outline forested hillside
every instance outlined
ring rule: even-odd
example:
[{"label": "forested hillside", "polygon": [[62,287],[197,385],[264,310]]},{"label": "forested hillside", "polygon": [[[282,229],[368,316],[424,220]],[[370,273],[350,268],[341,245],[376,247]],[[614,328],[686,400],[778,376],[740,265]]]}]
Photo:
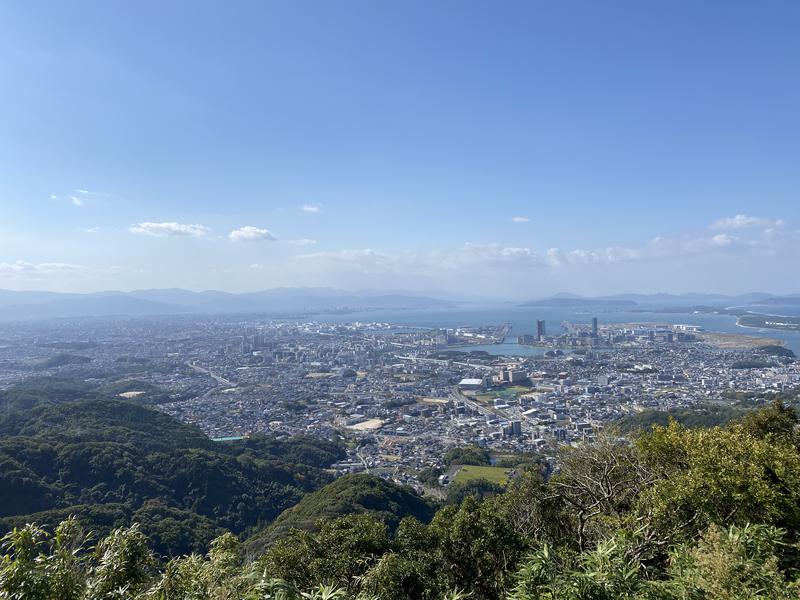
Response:
[{"label": "forested hillside", "polygon": [[307,531],[316,530],[318,523],[351,514],[367,514],[394,530],[403,518],[412,517],[425,523],[432,518],[434,511],[433,506],[417,495],[412,490],[378,478],[362,474],[343,476],[332,483],[304,497],[294,506],[286,510],[271,525],[248,541],[248,547],[253,551],[263,550],[271,543],[285,536],[293,529]]},{"label": "forested hillside", "polygon": [[706,427],[723,426],[743,416],[747,412],[744,408],[710,405],[664,411],[654,410],[646,410],[620,419],[615,423],[623,433],[628,433],[636,431],[649,431],[654,425],[667,426],[671,420],[690,428],[699,427]]},{"label": "forested hillside", "polygon": [[179,422],[169,416],[136,403],[113,399],[76,400],[69,398],[36,400],[15,390],[15,398],[26,397],[24,408],[6,410],[0,421],[0,529],[6,530],[32,521],[52,525],[72,514],[97,533],[106,534],[114,527],[137,521],[160,554],[173,555],[205,550],[212,539],[227,531],[240,533],[251,527],[264,526],[308,493],[333,480],[324,469],[344,455],[340,444],[305,437],[283,440],[260,436],[241,442],[212,443],[199,429]]}]

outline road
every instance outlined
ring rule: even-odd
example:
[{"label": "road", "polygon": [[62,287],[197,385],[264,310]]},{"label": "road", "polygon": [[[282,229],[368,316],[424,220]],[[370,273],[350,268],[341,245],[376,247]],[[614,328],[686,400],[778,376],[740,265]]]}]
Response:
[{"label": "road", "polygon": [[223,385],[229,387],[235,387],[236,384],[225,378],[221,376],[216,374],[209,369],[206,369],[195,364],[187,361],[186,365],[197,372],[207,375],[214,379],[219,385]]},{"label": "road", "polygon": [[358,458],[362,463],[365,469],[365,473],[369,473],[370,470],[365,458],[361,455],[360,450],[360,445],[356,450],[356,454]]},{"label": "road", "polygon": [[465,405],[478,412],[485,417],[488,416],[495,418],[503,418],[496,414],[496,413],[485,406],[465,396],[457,386],[453,386],[451,392],[451,397],[454,401],[463,402]]},{"label": "road", "polygon": [[527,431],[531,428],[527,419],[521,416],[517,417],[508,414],[503,411],[494,410],[471,399],[464,395],[457,386],[453,386],[451,393],[451,398],[455,401],[461,401],[471,408],[477,411],[484,417],[489,417],[503,421],[520,420],[523,431]]},{"label": "road", "polygon": [[441,359],[428,358],[424,357],[409,356],[395,355],[395,358],[402,360],[406,360],[414,362],[428,362],[445,366],[454,365],[463,366],[471,368],[482,369],[488,371],[493,371],[495,367],[484,365],[465,362],[452,361]]}]

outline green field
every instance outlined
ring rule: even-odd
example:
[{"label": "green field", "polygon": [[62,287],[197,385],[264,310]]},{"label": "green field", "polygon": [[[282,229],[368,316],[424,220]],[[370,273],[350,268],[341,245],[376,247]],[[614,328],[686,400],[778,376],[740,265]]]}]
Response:
[{"label": "green field", "polygon": [[531,392],[532,388],[524,386],[514,385],[516,386],[490,388],[484,392],[477,392],[474,396],[477,401],[486,404],[490,404],[494,398],[500,398],[507,401],[516,399],[519,395]]},{"label": "green field", "polygon": [[507,481],[511,469],[499,467],[485,466],[477,466],[465,465],[455,474],[454,481],[457,483],[462,483],[474,479],[485,479],[500,484],[504,485]]}]

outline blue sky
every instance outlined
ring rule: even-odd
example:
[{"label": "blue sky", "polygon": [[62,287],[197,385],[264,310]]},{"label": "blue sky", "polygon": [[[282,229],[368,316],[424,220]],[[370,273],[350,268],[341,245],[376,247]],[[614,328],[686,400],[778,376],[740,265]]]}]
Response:
[{"label": "blue sky", "polygon": [[591,294],[637,291],[795,292],[800,222],[800,5],[795,2],[389,2],[372,0],[321,2],[5,2],[0,11],[0,288],[81,291],[175,286],[238,291],[297,285],[489,291],[523,298],[563,291]]}]

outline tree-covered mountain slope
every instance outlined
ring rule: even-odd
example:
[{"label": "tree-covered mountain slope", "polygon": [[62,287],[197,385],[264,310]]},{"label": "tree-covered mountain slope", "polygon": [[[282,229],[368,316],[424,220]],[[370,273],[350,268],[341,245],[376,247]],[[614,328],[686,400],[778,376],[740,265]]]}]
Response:
[{"label": "tree-covered mountain slope", "polygon": [[228,443],[213,442],[198,429],[137,403],[113,399],[90,399],[54,403],[46,400],[20,410],[8,411],[0,420],[0,529],[5,530],[24,522],[54,524],[71,513],[102,534],[115,526],[135,520],[142,523],[143,531],[157,541],[156,550],[167,555],[203,549],[211,539],[226,529],[238,533],[255,526],[264,526],[307,494],[333,480],[325,468],[343,456],[343,448],[338,444],[306,437],[286,440],[264,437]]},{"label": "tree-covered mountain slope", "polygon": [[304,497],[295,505],[285,511],[271,524],[248,540],[248,549],[256,552],[268,546],[268,544],[284,536],[292,529],[313,531],[319,522],[351,514],[367,514],[384,523],[391,529],[395,528],[404,517],[412,517],[425,522],[432,518],[434,510],[432,505],[409,488],[366,474],[344,475],[335,481]]}]

